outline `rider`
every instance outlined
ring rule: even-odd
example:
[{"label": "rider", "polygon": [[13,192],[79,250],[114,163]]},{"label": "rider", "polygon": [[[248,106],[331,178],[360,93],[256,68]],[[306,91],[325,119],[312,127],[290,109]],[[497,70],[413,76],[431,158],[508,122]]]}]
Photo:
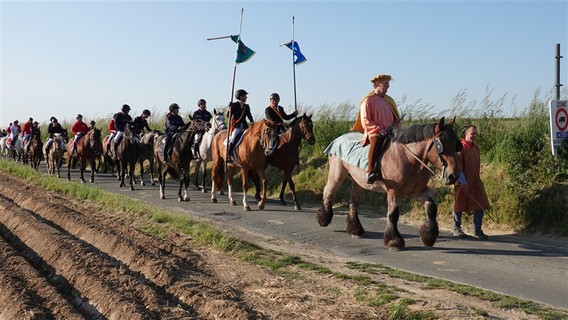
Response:
[{"label": "rider", "polygon": [[166,121],[165,126],[166,128],[165,133],[166,139],[165,137],[164,154],[164,159],[166,164],[170,164],[170,158],[169,154],[170,152],[171,146],[170,146],[173,135],[179,131],[181,127],[186,126],[181,116],[179,116],[179,107],[177,103],[172,103],[169,107],[169,112],[166,116]]},{"label": "rider", "polygon": [[[212,114],[206,109],[206,101],[203,99],[199,99],[197,103],[198,109],[194,113],[192,119],[195,120],[199,119],[205,122],[209,122],[212,118]],[[199,146],[201,142],[203,136],[203,132],[196,132],[194,139],[194,143],[192,147],[194,158],[199,158]]]},{"label": "rider", "polygon": [[30,147],[29,141],[31,136],[31,129],[33,126],[33,119],[31,116],[26,123],[24,125],[22,130],[20,134],[23,138],[23,145],[25,145],[25,151],[26,155],[29,151],[29,147]]},{"label": "rider", "polygon": [[93,120],[91,120],[89,124],[89,131],[96,128],[96,122]]},{"label": "rider", "polygon": [[231,155],[235,146],[236,139],[244,130],[248,128],[247,117],[252,124],[254,121],[250,110],[250,106],[246,103],[248,92],[243,89],[240,89],[235,92],[235,97],[238,101],[231,103],[229,106],[230,119],[229,120],[231,132],[229,143],[229,154],[227,158],[227,162],[232,162]]},{"label": "rider", "polygon": [[367,183],[371,184],[378,180],[383,179],[380,170],[380,165],[378,159],[386,137],[392,129],[400,127],[400,116],[394,100],[386,94],[390,85],[391,76],[382,74],[370,79],[374,89],[362,99],[359,113],[353,129],[364,133],[362,142],[363,146],[370,144],[368,155]]},{"label": "rider", "polygon": [[[50,149],[52,143],[54,139],[54,135],[57,134],[61,134],[65,133],[61,125],[56,118],[52,116],[50,119],[50,124],[49,124],[47,129],[49,135],[45,145],[46,155]],[[65,149],[63,142],[62,144],[62,148]]]},{"label": "rider", "polygon": [[137,136],[139,136],[144,130],[145,129],[149,132],[153,131],[152,130],[148,125],[147,119],[151,116],[151,112],[147,109],[145,109],[140,116],[134,118],[133,123],[133,133]]},{"label": "rider", "polygon": [[83,117],[81,114],[78,114],[76,118],[77,121],[73,124],[72,129],[72,135],[74,136],[73,140],[73,144],[71,152],[72,156],[76,156],[76,147],[77,143],[80,138],[88,133],[89,129],[87,125],[87,124],[82,121]]},{"label": "rider", "polygon": [[275,122],[278,126],[278,134],[284,133],[287,127],[287,126],[284,120],[290,120],[294,118],[299,112],[296,110],[290,114],[286,114],[282,106],[279,105],[280,97],[278,93],[272,93],[270,97],[270,102],[269,106],[265,110],[265,114],[266,118]]},{"label": "rider", "polygon": [[38,121],[34,121],[31,130],[31,137],[35,137],[36,136],[41,137],[41,132],[39,127],[39,123]]},{"label": "rider", "polygon": [[118,160],[117,153],[117,149],[121,138],[124,133],[125,128],[128,122],[132,122],[132,117],[128,114],[131,109],[129,105],[125,104],[121,107],[121,112],[116,113],[113,117],[116,130],[116,135],[112,141],[113,149],[113,160]]},{"label": "rider", "polygon": [[19,135],[22,130],[18,120],[15,120],[9,129],[11,142],[11,145],[14,146],[16,141],[17,141]]}]

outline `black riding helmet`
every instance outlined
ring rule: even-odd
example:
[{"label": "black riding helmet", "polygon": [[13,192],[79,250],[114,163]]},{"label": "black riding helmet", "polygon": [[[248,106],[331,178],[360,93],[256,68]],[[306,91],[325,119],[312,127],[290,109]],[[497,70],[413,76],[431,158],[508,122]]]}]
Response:
[{"label": "black riding helmet", "polygon": [[273,99],[280,100],[280,97],[278,93],[272,93],[270,97],[270,99]]},{"label": "black riding helmet", "polygon": [[199,99],[197,103],[198,107],[199,106],[202,104],[206,104],[206,100],[204,99]]},{"label": "black riding helmet", "polygon": [[130,106],[126,104],[123,105],[121,110],[124,112],[127,112],[131,110]]},{"label": "black riding helmet", "polygon": [[172,103],[169,107],[169,111],[172,112],[173,112],[174,109],[180,109],[180,108],[177,103]]},{"label": "black riding helmet", "polygon": [[57,119],[53,116],[50,118],[50,122],[53,122],[55,120],[56,123],[57,121]]},{"label": "black riding helmet", "polygon": [[144,109],[146,110],[143,110],[142,114],[144,115],[151,116],[151,114],[149,110],[148,109]]},{"label": "black riding helmet", "polygon": [[248,92],[243,89],[240,89],[235,92],[235,97],[236,99],[240,99],[240,97],[244,95],[248,95]]}]

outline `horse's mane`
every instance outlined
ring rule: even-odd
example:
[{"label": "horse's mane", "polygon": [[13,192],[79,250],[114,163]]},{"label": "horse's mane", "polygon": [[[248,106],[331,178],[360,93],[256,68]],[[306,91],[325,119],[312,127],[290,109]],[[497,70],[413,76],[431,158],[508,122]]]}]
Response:
[{"label": "horse's mane", "polygon": [[[403,129],[395,129],[394,134],[393,141],[403,144],[418,142],[428,139],[434,136],[435,132],[435,128],[438,123],[429,123],[427,124],[415,124]],[[457,139],[455,133],[450,125],[444,123],[442,130],[451,136],[449,137]]]},{"label": "horse's mane", "polygon": [[437,123],[431,123],[427,124],[416,124],[409,127],[403,129],[399,129],[394,132],[394,136],[393,140],[400,143],[405,144],[422,141],[426,139],[431,138],[434,134],[434,129]]}]

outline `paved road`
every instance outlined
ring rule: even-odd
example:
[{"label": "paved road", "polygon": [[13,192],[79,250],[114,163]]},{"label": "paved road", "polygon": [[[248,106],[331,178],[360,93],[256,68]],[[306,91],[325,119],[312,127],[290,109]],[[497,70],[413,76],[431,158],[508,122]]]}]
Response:
[{"label": "paved road", "polygon": [[254,211],[244,212],[239,202],[243,199],[240,193],[236,196],[237,206],[230,206],[226,196],[220,196],[217,204],[210,203],[210,196],[192,188],[190,202],[184,203],[177,202],[177,182],[169,181],[166,187],[166,200],[160,200],[158,186],[136,186],[136,191],[130,191],[126,188],[119,189],[115,178],[102,174],[96,176],[95,186],[175,210],[183,214],[206,219],[222,227],[249,238],[253,236],[269,247],[271,242],[288,243],[287,247],[279,245],[280,250],[289,248],[291,254],[301,255],[302,247],[311,253],[321,257],[381,264],[387,266],[433,277],[445,279],[568,309],[568,239],[552,239],[502,235],[491,236],[487,241],[454,238],[449,231],[442,231],[434,248],[425,248],[420,241],[417,228],[400,224],[400,230],[406,241],[407,249],[396,252],[386,250],[382,240],[385,223],[384,218],[360,216],[362,223],[366,230],[366,237],[358,239],[348,236],[345,231],[346,212],[336,212],[332,222],[326,229],[319,226],[315,217],[317,207],[304,207],[302,211],[295,211],[292,206],[282,207],[275,201],[268,200],[266,210],[258,211],[255,201],[251,207]]}]

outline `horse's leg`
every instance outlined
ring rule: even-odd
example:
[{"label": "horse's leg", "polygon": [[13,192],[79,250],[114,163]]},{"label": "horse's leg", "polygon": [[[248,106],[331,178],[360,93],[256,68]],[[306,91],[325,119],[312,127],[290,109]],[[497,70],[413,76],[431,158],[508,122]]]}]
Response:
[{"label": "horse's leg", "polygon": [[67,170],[68,168],[67,173],[67,178],[69,182],[71,180],[70,173],[71,168],[72,164],[72,158],[70,154],[68,155]]},{"label": "horse's leg", "polygon": [[265,206],[266,197],[267,189],[267,181],[264,169],[264,167],[258,171],[258,174],[262,188],[261,195],[258,205],[259,210],[264,210]]},{"label": "horse's leg", "polygon": [[211,177],[212,186],[211,187],[211,202],[213,203],[217,203],[217,191],[222,188],[223,163],[219,161],[214,161],[212,166]]},{"label": "horse's leg", "polygon": [[130,178],[129,176],[130,191],[134,191],[134,171],[136,163],[136,159],[129,161],[129,170]]},{"label": "horse's leg", "polygon": [[[248,189],[247,178],[247,170],[241,169],[242,186],[243,194],[243,201],[242,199],[243,209],[246,211],[251,211],[251,209],[247,202],[247,193]],[[231,189],[229,189],[229,195],[231,195]],[[259,210],[261,205],[259,201]]]},{"label": "horse's leg", "polygon": [[199,186],[199,174],[201,165],[201,161],[198,159],[194,159],[195,163],[195,174],[194,185],[197,189]]},{"label": "horse's leg", "polygon": [[120,168],[118,172],[119,174],[119,187],[121,187],[125,186],[125,178],[127,166],[126,168],[126,162],[124,159],[120,159],[119,162],[119,168]]},{"label": "horse's leg", "polygon": [[188,167],[188,170],[184,172],[182,176],[182,180],[184,184],[184,190],[183,201],[189,202],[190,200],[190,198],[188,190],[190,182],[189,169]]},{"label": "horse's leg", "polygon": [[160,186],[160,199],[165,199],[165,171],[162,171],[161,163],[159,163],[157,169],[158,175],[158,179]]},{"label": "horse's leg", "polygon": [[[140,159],[138,162],[140,167],[140,184],[141,186],[145,186],[144,177],[143,178],[144,172],[144,159]],[[135,179],[134,178],[134,183],[136,183]]]},{"label": "horse's leg", "polygon": [[389,250],[396,250],[404,248],[405,242],[400,233],[398,229],[397,225],[399,218],[399,208],[396,202],[396,196],[393,190],[388,190],[387,193],[388,210],[387,217],[387,226],[384,235],[384,242],[385,246],[387,246]]},{"label": "horse's leg", "polygon": [[329,158],[329,169],[327,182],[323,192],[322,207],[318,211],[316,217],[320,226],[325,227],[331,223],[333,216],[333,200],[342,183],[346,178],[348,173],[346,169],[343,165],[341,159],[333,156]]},{"label": "horse's leg", "polygon": [[236,205],[236,202],[233,197],[232,188],[233,177],[234,173],[231,171],[227,173],[227,177],[228,195],[229,201],[231,205]]},{"label": "horse's leg", "polygon": [[150,173],[151,179],[150,177],[151,185],[154,186],[155,186],[154,171],[154,159],[152,158],[150,158],[149,163]]},{"label": "horse's leg", "polygon": [[182,187],[184,183],[184,178],[183,173],[180,177],[179,183],[178,196],[178,202],[179,202],[183,201],[182,194],[181,196]]},{"label": "horse's leg", "polygon": [[207,193],[206,182],[207,164],[206,160],[202,160],[199,165],[203,167],[202,176],[202,193]]},{"label": "horse's leg", "polygon": [[358,208],[360,204],[360,197],[364,190],[361,186],[354,182],[352,182],[352,187],[349,202],[349,212],[347,218],[347,233],[353,237],[357,238],[364,235],[365,231],[359,219],[358,214]]},{"label": "horse's leg", "polygon": [[89,183],[94,183],[95,167],[95,157],[93,157],[89,159],[90,163],[91,175]]},{"label": "horse's leg", "polygon": [[424,201],[424,206],[426,210],[427,219],[425,223],[420,227],[420,236],[422,241],[424,245],[430,247],[434,245],[439,234],[439,230],[437,220],[437,206],[430,196]]}]

